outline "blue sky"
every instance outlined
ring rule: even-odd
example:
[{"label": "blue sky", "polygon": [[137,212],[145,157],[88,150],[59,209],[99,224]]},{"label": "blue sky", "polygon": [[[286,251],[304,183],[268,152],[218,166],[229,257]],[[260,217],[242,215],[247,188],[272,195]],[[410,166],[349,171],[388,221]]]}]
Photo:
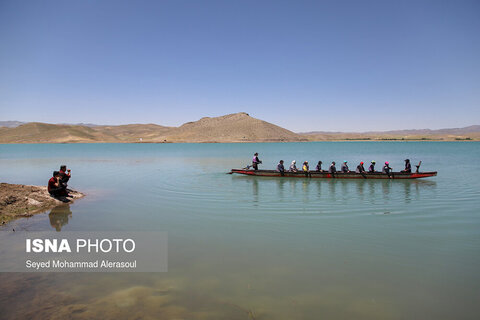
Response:
[{"label": "blue sky", "polygon": [[214,116],[243,111],[253,116],[296,131],[358,131],[415,128],[436,128],[466,126],[480,123],[480,1],[148,1],[14,1],[0,0],[0,120],[37,121],[55,123],[72,123],[85,122],[101,124],[152,123],[175,126],[207,116]]}]

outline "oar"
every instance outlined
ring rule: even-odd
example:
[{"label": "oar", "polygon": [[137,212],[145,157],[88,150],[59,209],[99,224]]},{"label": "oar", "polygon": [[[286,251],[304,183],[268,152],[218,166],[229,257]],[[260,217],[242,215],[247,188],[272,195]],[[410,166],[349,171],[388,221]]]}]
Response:
[{"label": "oar", "polygon": [[419,161],[419,163],[416,167],[416,173],[419,173],[419,169],[421,165],[422,161]]}]

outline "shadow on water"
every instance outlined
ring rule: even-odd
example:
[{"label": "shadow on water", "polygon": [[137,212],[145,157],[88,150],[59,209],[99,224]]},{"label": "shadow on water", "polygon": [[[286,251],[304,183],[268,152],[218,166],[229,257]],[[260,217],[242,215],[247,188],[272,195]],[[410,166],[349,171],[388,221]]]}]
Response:
[{"label": "shadow on water", "polygon": [[62,227],[68,224],[70,218],[72,218],[72,212],[69,204],[62,204],[52,209],[48,215],[49,217],[50,224],[57,232],[61,232]]}]

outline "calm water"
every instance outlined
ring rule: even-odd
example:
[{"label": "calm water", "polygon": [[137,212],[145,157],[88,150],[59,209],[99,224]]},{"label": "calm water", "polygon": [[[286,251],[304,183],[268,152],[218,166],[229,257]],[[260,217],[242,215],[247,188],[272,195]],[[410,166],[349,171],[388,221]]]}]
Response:
[{"label": "calm water", "polygon": [[[317,143],[243,144],[89,144],[57,145],[0,145],[0,181],[37,185],[46,184],[52,170],[65,162],[72,170],[71,187],[87,193],[87,198],[28,219],[18,220],[0,228],[5,234],[11,230],[49,230],[53,233],[68,230],[94,231],[103,230],[167,231],[169,240],[169,271],[165,273],[107,274],[77,273],[29,274],[0,274],[0,307],[3,317],[14,319],[23,317],[128,319],[132,318],[167,319],[480,319],[480,143],[470,142],[323,142]],[[224,174],[231,169],[246,166],[255,151],[259,152],[265,168],[273,168],[279,160],[315,163],[348,160],[353,169],[359,161],[376,160],[380,170],[382,161],[388,161],[398,170],[407,156],[415,164],[421,159],[423,171],[439,171],[438,177],[409,181],[340,181],[243,177]]]}]

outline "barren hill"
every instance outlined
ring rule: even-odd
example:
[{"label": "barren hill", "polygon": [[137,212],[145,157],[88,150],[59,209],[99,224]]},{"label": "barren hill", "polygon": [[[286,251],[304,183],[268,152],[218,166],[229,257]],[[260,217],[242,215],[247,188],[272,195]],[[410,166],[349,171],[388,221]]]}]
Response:
[{"label": "barren hill", "polygon": [[277,142],[358,140],[443,140],[447,141],[458,140],[480,140],[480,126],[476,125],[463,128],[457,128],[434,130],[427,129],[413,130],[401,130],[381,132],[365,132],[353,133],[331,132],[320,132],[296,133],[267,122],[251,117],[247,113],[241,112],[217,117],[205,117],[197,121],[185,123],[179,127],[169,127],[153,124],[133,124],[112,126],[81,124],[74,125],[68,124],[50,124],[33,122],[19,125],[15,127],[0,127],[0,143],[93,143],[108,142],[117,143],[150,142],[154,143],[165,142]]},{"label": "barren hill", "polygon": [[96,126],[35,123],[28,123],[12,128],[0,127],[0,143],[78,143],[101,142],[255,142],[278,141],[306,141],[307,139],[297,134],[267,122],[251,117],[245,113],[237,113],[213,118],[206,117],[194,122],[188,122],[179,127],[167,127],[154,124],[136,124],[113,126]]},{"label": "barren hill", "polygon": [[238,113],[212,118],[206,117],[194,122],[189,122],[182,125],[167,132],[166,141],[183,142],[253,142],[276,141],[300,141],[305,140],[297,134],[285,129],[267,122],[251,117],[246,113]]}]

